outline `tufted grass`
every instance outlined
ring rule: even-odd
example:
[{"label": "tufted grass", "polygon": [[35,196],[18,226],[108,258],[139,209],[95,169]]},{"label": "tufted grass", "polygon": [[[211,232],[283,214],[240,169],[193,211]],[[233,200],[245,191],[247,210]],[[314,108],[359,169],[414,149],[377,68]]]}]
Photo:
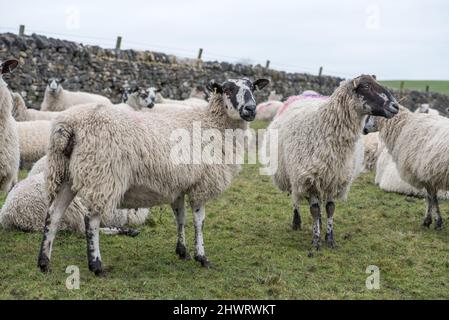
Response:
[{"label": "tufted grass", "polygon": [[[0,229],[0,299],[431,299],[449,299],[449,233],[446,227],[439,231],[420,228],[425,207],[424,200],[383,192],[374,185],[372,173],[364,174],[356,180],[346,202],[337,204],[335,223],[337,250],[324,248],[312,258],[307,257],[311,236],[311,221],[306,204],[302,204],[303,231],[291,231],[291,207],[289,197],[274,188],[269,177],[259,175],[257,166],[247,165],[229,189],[218,199],[208,204],[205,231],[206,252],[216,267],[208,270],[200,268],[194,261],[180,261],[174,253],[176,238],[175,222],[168,207],[152,209],[152,217],[145,225],[140,227],[141,233],[137,238],[102,236],[101,241],[103,260],[109,272],[106,279],[98,279],[87,271],[85,240],[82,236],[65,232],[59,233],[55,243],[51,274],[45,275],[38,271],[36,264],[41,234],[4,231]],[[79,265],[81,276],[81,290],[68,290],[65,286],[66,277],[65,268],[70,265]],[[365,287],[366,269],[371,264],[380,268],[380,290],[369,290]],[[193,237],[192,216],[189,210],[186,232],[189,250],[193,253]],[[448,221],[449,202],[445,201],[441,204],[444,219]],[[265,127],[259,121],[254,127]]]}]

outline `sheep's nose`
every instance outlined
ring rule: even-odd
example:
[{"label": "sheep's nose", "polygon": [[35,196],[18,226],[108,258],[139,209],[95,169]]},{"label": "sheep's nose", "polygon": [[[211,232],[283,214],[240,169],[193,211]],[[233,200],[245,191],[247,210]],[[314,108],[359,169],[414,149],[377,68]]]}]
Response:
[{"label": "sheep's nose", "polygon": [[249,105],[245,105],[243,109],[246,113],[254,113],[256,110],[256,105],[254,104],[247,104]]},{"label": "sheep's nose", "polygon": [[392,112],[396,114],[397,113],[399,112],[399,104],[396,102],[394,102],[390,104],[390,108]]}]

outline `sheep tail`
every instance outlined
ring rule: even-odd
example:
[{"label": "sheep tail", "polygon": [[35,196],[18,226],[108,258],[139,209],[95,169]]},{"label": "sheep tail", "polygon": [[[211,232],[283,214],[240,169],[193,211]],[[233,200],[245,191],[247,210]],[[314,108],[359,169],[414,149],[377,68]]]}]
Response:
[{"label": "sheep tail", "polygon": [[62,184],[67,181],[69,181],[70,176],[69,169],[70,158],[75,144],[75,136],[73,128],[67,123],[56,122],[52,129],[47,157],[48,164],[47,181],[47,189],[50,203],[53,201]]}]

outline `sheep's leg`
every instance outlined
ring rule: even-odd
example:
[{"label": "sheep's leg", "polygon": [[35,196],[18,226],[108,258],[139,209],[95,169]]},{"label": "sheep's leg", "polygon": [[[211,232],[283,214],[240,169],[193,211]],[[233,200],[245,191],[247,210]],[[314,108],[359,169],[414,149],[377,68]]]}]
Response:
[{"label": "sheep's leg", "polygon": [[293,212],[292,229],[295,230],[300,230],[301,228],[301,218],[300,213],[299,198],[296,193],[292,193],[293,207]]},{"label": "sheep's leg", "polygon": [[139,230],[125,227],[103,227],[105,228],[100,228],[100,232],[103,234],[110,235],[123,235],[133,237],[135,237],[140,234]]},{"label": "sheep's leg", "polygon": [[432,217],[433,205],[434,205],[432,197],[432,192],[429,190],[427,190],[426,200],[427,206],[425,217],[422,225],[425,227],[429,227],[431,225],[432,221]]},{"label": "sheep's leg", "polygon": [[320,248],[320,229],[321,231],[320,222],[321,218],[320,209],[320,200],[316,197],[310,197],[309,200],[310,211],[312,216],[313,222],[313,228],[312,249],[309,253],[309,256],[313,256],[313,249],[319,250]]},{"label": "sheep's leg", "polygon": [[437,193],[437,191],[436,191],[431,195],[435,214],[435,229],[441,229],[443,224],[443,223],[440,211]]},{"label": "sheep's leg", "polygon": [[174,203],[171,204],[172,209],[176,219],[177,229],[177,243],[175,253],[182,259],[190,261],[191,257],[187,250],[186,246],[185,233],[185,225],[186,219],[185,214],[184,195],[181,195],[176,199]]},{"label": "sheep's leg", "polygon": [[93,272],[98,276],[104,276],[105,274],[103,270],[102,265],[99,243],[99,232],[101,219],[99,214],[92,215],[88,214],[85,217],[85,225],[87,245],[87,250],[88,262],[89,270]]},{"label": "sheep's leg", "polygon": [[326,205],[327,221],[327,231],[325,237],[325,239],[329,248],[335,248],[335,243],[333,229],[333,217],[335,209],[335,204],[332,198],[328,198]]},{"label": "sheep's leg", "polygon": [[195,260],[201,263],[202,266],[208,268],[212,266],[210,262],[207,258],[205,254],[204,245],[203,234],[203,230],[205,215],[205,207],[202,203],[201,205],[192,205],[192,209],[194,217],[195,239]]},{"label": "sheep's leg", "polygon": [[46,217],[45,224],[43,232],[43,238],[38,259],[38,265],[42,272],[46,272],[50,271],[49,267],[53,242],[59,227],[61,219],[65,211],[75,196],[75,195],[71,190],[71,186],[68,184],[63,184],[60,189],[55,198],[49,207]]}]

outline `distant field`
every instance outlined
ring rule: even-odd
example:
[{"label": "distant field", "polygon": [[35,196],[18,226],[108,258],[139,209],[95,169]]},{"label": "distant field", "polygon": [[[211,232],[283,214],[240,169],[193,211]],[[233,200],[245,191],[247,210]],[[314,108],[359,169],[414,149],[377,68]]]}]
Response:
[{"label": "distant field", "polygon": [[[427,85],[429,85],[431,91],[442,93],[449,94],[449,81],[443,81],[421,80],[412,80],[408,81],[403,79],[404,83],[404,88],[407,89],[425,91]],[[398,89],[400,88],[400,84],[402,80],[390,80],[386,81],[379,81],[389,87]]]}]

